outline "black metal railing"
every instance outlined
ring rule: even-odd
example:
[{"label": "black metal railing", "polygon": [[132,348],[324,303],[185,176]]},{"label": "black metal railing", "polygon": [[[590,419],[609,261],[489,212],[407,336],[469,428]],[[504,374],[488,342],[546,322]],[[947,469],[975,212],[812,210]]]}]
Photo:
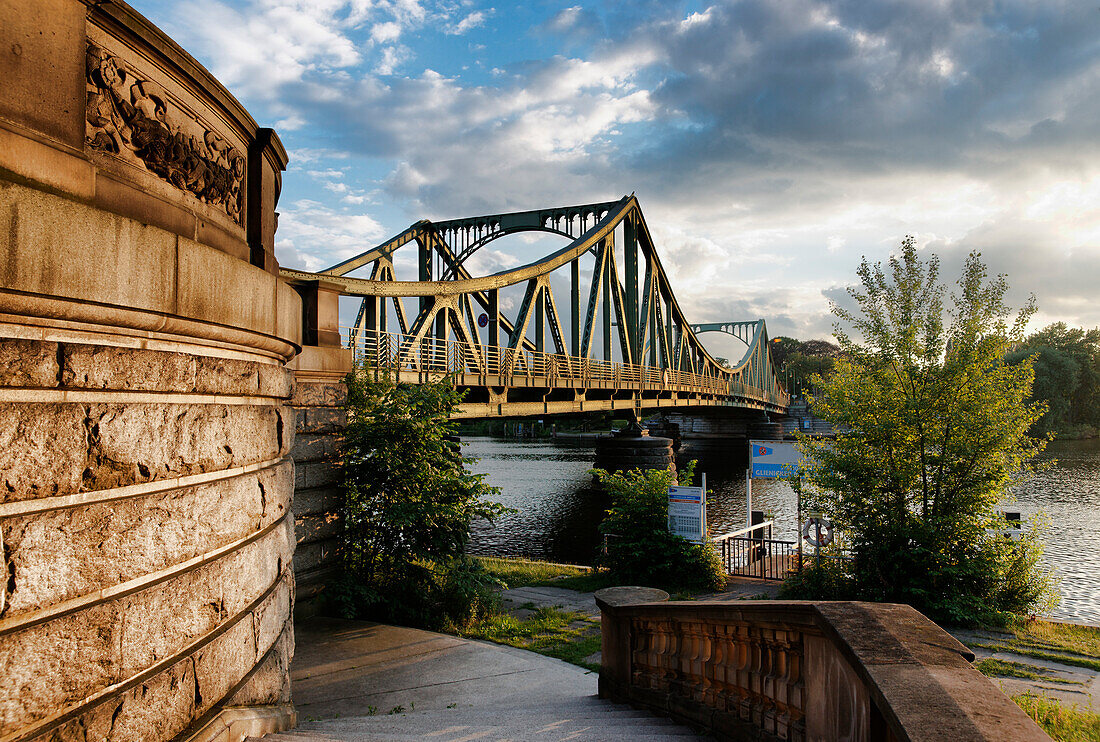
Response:
[{"label": "black metal railing", "polygon": [[798,567],[797,542],[772,538],[772,527],[775,522],[771,520],[711,539],[719,552],[726,574],[772,580],[783,580]]}]

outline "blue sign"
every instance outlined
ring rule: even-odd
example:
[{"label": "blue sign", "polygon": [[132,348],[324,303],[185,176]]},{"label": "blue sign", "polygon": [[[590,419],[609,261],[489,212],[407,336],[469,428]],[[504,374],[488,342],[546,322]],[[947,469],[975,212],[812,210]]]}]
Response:
[{"label": "blue sign", "polygon": [[797,473],[801,455],[793,441],[750,441],[751,465],[751,477],[765,479],[786,477]]}]

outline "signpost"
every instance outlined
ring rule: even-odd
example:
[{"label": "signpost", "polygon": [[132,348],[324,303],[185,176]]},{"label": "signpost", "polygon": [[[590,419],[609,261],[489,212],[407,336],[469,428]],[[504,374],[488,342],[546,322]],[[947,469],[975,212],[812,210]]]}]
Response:
[{"label": "signpost", "polygon": [[701,487],[679,486],[670,486],[668,493],[668,526],[670,533],[680,536],[694,543],[704,543],[706,536],[706,475],[702,474]]},{"label": "signpost", "polygon": [[[750,440],[750,465],[746,473],[746,497],[747,525],[752,526],[752,479],[776,479],[797,473],[801,456],[794,442],[769,440]],[[802,521],[801,508],[801,479],[796,482],[797,506],[797,522],[800,530]],[[802,546],[801,534],[799,534],[798,543],[799,564],[801,564]]]}]

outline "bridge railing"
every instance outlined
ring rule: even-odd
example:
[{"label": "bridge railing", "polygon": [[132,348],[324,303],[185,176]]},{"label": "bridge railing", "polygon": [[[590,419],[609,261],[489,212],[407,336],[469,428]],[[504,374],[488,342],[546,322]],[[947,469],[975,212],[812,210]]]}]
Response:
[{"label": "bridge railing", "polygon": [[722,376],[703,375],[687,371],[594,359],[531,350],[474,344],[456,340],[427,337],[417,339],[407,334],[346,328],[348,345],[352,348],[356,367],[401,372],[506,377],[514,381],[526,378],[538,378],[560,382],[573,382],[579,386],[611,386],[615,388],[666,388],[690,392],[742,398],[785,406],[789,401],[786,394],[775,393]]}]

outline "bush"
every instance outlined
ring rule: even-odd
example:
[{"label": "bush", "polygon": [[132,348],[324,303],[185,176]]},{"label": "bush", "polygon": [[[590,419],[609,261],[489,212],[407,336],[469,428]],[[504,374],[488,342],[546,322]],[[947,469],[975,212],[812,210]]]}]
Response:
[{"label": "bush", "polygon": [[858,599],[857,587],[845,560],[829,558],[815,559],[811,556],[806,556],[803,568],[792,573],[781,585],[778,597],[782,599],[853,600]]},{"label": "bush", "polygon": [[[675,473],[670,470],[633,470],[623,473],[611,473],[596,468],[593,473],[610,495],[612,506],[599,529],[607,538],[607,550],[601,561],[621,584],[634,584],[659,587],[674,592],[686,590],[719,590],[724,586],[725,578],[720,558],[710,543],[694,544],[668,531],[668,488],[677,482]],[[693,461],[681,476],[681,483],[690,483],[694,468]]]},{"label": "bush", "polygon": [[476,562],[463,556],[473,518],[492,518],[509,510],[484,499],[497,491],[467,471],[457,445],[448,439],[453,430],[449,417],[462,398],[448,381],[415,385],[400,385],[352,374],[348,378],[348,423],[342,448],[343,506],[343,577],[333,591],[332,599],[342,615],[434,628],[463,625],[492,606],[494,589],[501,584]]}]

